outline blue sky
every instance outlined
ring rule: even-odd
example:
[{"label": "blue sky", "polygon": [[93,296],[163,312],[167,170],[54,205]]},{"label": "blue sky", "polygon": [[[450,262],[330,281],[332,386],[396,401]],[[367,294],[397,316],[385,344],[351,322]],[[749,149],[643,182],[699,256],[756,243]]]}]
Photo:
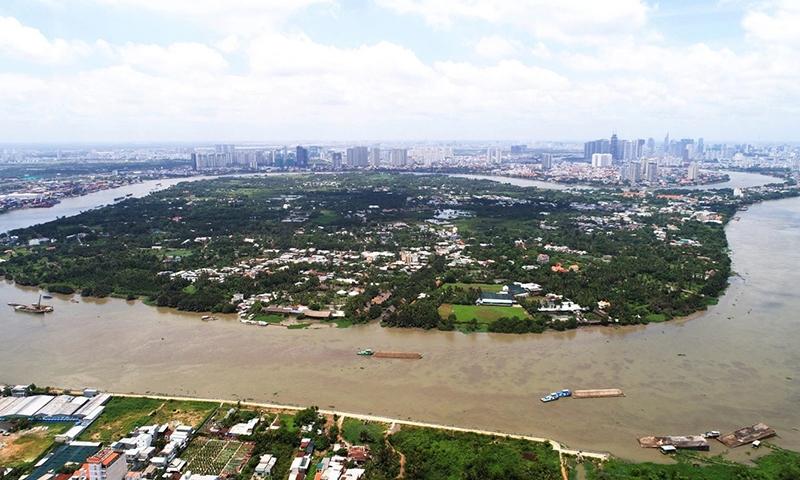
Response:
[{"label": "blue sky", "polygon": [[796,0],[739,0],[650,2],[631,0],[291,0],[0,0],[0,142],[124,141],[369,140],[579,140],[606,137],[615,129],[623,138],[671,136],[743,141],[800,140],[796,119],[800,110],[800,6]]}]

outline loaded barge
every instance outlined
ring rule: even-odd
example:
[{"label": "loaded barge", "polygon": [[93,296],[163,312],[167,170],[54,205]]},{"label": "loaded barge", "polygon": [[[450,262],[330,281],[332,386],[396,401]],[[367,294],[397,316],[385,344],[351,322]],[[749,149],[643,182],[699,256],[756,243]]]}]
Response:
[{"label": "loaded barge", "polygon": [[42,305],[41,302],[42,298],[40,294],[38,302],[31,305],[27,305],[9,302],[8,305],[13,307],[15,311],[24,313],[41,314],[48,313],[54,311],[54,307],[47,305]]},{"label": "loaded barge", "polygon": [[370,356],[380,358],[414,359],[419,359],[423,357],[420,353],[412,352],[383,351],[374,351],[370,349],[366,349],[357,352],[358,355],[365,356]]}]

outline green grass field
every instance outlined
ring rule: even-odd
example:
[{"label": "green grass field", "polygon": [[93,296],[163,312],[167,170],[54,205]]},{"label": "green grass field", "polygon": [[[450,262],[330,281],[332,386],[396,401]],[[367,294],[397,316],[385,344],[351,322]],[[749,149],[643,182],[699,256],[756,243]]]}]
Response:
[{"label": "green grass field", "polygon": [[75,425],[70,422],[68,423],[38,423],[33,428],[18,436],[0,437],[0,442],[7,444],[0,451],[0,464],[10,467],[15,467],[27,464],[35,460],[44,452],[53,445],[56,436],[65,432]]},{"label": "green grass field", "polygon": [[321,225],[328,225],[333,223],[338,220],[338,215],[335,211],[329,210],[321,210],[318,215],[313,220],[314,223]]},{"label": "green grass field", "polygon": [[388,424],[377,422],[371,422],[367,425],[363,421],[351,418],[345,418],[342,425],[341,436],[351,444],[365,444],[360,439],[361,432],[365,430],[370,437],[375,440],[367,443],[373,448],[385,435],[389,428]]},{"label": "green grass field", "polygon": [[117,440],[138,426],[175,422],[198,427],[209,413],[220,406],[216,403],[193,401],[185,401],[132,397],[113,397],[109,402],[100,417],[80,436],[80,440],[109,442]]},{"label": "green grass field", "polygon": [[280,323],[284,320],[284,316],[273,314],[259,314],[252,319],[255,321],[262,321],[270,323]]},{"label": "green grass field", "polygon": [[452,313],[456,314],[457,323],[470,322],[472,318],[476,318],[479,323],[491,323],[502,317],[512,317],[516,316],[523,318],[528,316],[524,309],[516,307],[482,306],[442,304],[439,309],[439,313],[444,318],[448,316]]},{"label": "green grass field", "polygon": [[502,291],[504,285],[502,284],[468,283],[456,282],[458,283],[451,283],[443,284],[438,288],[443,289],[449,286],[454,288],[457,287],[467,290],[471,288],[480,288],[483,292],[490,293],[497,293]]}]

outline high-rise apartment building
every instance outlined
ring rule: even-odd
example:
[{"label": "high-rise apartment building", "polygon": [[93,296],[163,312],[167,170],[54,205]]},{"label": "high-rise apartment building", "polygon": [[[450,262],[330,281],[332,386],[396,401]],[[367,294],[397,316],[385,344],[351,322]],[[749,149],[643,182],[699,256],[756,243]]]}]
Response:
[{"label": "high-rise apartment building", "polygon": [[541,166],[542,170],[550,170],[552,167],[553,158],[552,154],[548,153],[543,153],[541,159]]},{"label": "high-rise apartment building", "polygon": [[690,180],[694,180],[698,179],[699,175],[699,164],[697,163],[693,163],[689,165],[689,166],[687,174],[687,178]]},{"label": "high-rise apartment building", "polygon": [[658,176],[658,165],[655,160],[647,161],[645,174],[647,182],[653,182],[657,180]]},{"label": "high-rise apartment building", "polygon": [[613,161],[612,155],[609,153],[596,153],[592,155],[592,167],[598,168],[605,167],[609,167],[612,165]]},{"label": "high-rise apartment building", "polygon": [[380,148],[371,148],[370,151],[370,164],[373,166],[379,166],[381,163],[381,152]]},{"label": "high-rise apartment building", "polygon": [[390,151],[390,162],[392,166],[407,166],[407,150],[405,149],[397,148]]},{"label": "high-rise apartment building", "polygon": [[598,140],[592,141],[584,143],[584,158],[588,160],[592,158],[593,154],[598,153],[610,153],[610,144],[609,140],[605,139]]},{"label": "high-rise apartment building", "polygon": [[640,182],[642,177],[641,174],[641,164],[638,162],[632,162],[628,164],[628,172],[627,179],[633,184]]},{"label": "high-rise apartment building", "polygon": [[347,149],[346,154],[346,162],[348,166],[353,167],[365,167],[369,165],[369,152],[367,147],[352,147]]},{"label": "high-rise apartment building", "polygon": [[342,166],[342,153],[340,152],[333,152],[331,155],[332,164],[332,168],[336,169],[340,169]]}]

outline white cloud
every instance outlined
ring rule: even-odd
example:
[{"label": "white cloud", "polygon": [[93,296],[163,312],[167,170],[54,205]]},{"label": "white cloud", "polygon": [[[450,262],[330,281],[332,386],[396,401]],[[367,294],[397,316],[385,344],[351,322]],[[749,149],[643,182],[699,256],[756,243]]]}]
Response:
[{"label": "white cloud", "polygon": [[508,39],[495,35],[481,37],[475,46],[475,51],[479,56],[494,59],[504,58],[516,54],[521,48],[521,43],[516,40]]},{"label": "white cloud", "polygon": [[92,53],[92,47],[85,43],[76,41],[70,42],[63,39],[48,40],[38,29],[22,25],[16,18],[0,16],[0,51],[11,57],[18,58],[23,60],[46,64],[66,62],[78,57],[87,56]]},{"label": "white cloud", "polygon": [[220,53],[203,44],[183,42],[170,45],[165,48],[158,45],[127,44],[116,48],[116,52],[123,63],[162,72],[180,72],[215,71],[227,68],[227,63]]},{"label": "white cloud", "polygon": [[796,0],[779,0],[766,2],[760,7],[749,12],[742,21],[742,25],[748,33],[749,37],[769,42],[793,44],[800,43],[800,5]]},{"label": "white cloud", "polygon": [[552,53],[549,49],[545,44],[541,42],[537,42],[537,44],[531,49],[530,54],[535,57],[543,59],[548,59],[552,57]]},{"label": "white cloud", "polygon": [[123,8],[129,7],[146,9],[171,15],[178,16],[182,19],[205,25],[219,31],[231,33],[247,34],[261,31],[292,13],[316,5],[330,5],[336,0],[228,0],[224,1],[216,0],[90,0],[96,3]]},{"label": "white cloud", "polygon": [[491,23],[520,25],[529,29],[534,36],[543,39],[552,39],[567,43],[596,43],[602,36],[622,34],[640,29],[646,23],[648,8],[643,0],[608,0],[601,2],[593,0],[446,0],[374,0],[380,5],[402,14],[416,14],[422,16],[428,24],[438,28],[449,29],[460,18],[480,19]]}]

